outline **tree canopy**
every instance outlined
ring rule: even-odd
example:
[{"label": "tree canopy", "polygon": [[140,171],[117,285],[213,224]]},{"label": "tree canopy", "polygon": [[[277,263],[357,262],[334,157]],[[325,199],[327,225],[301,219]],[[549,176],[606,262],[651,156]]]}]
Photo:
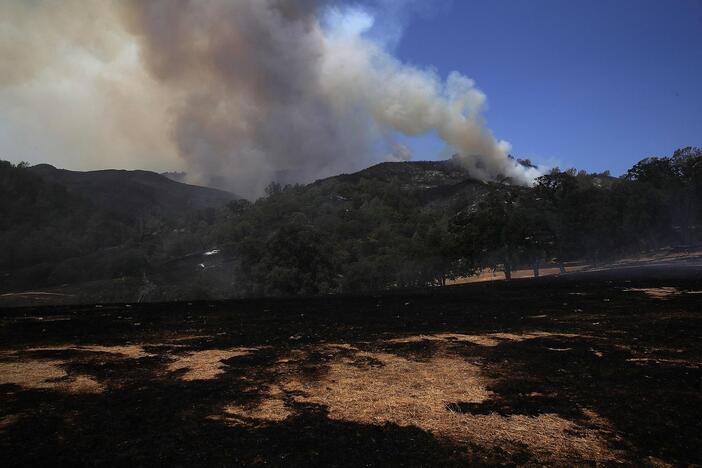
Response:
[{"label": "tree canopy", "polygon": [[[544,264],[562,265],[576,259],[596,264],[624,255],[654,250],[666,246],[701,242],[702,200],[702,149],[690,147],[678,150],[670,157],[651,157],[638,162],[623,177],[555,169],[539,178],[532,188],[476,181],[449,161],[434,163],[400,163],[379,165],[356,174],[335,177],[304,186],[271,184],[262,198],[255,201],[235,200],[219,208],[189,209],[176,214],[146,212],[125,220],[95,207],[89,199],[35,174],[26,166],[0,162],[0,267],[6,290],[129,277],[157,285],[150,289],[151,299],[170,299],[196,295],[215,297],[301,295],[362,292],[393,288],[437,285],[487,269],[502,271],[508,279],[516,268],[533,268],[535,275]],[[217,262],[202,259],[202,253],[217,248]]]}]

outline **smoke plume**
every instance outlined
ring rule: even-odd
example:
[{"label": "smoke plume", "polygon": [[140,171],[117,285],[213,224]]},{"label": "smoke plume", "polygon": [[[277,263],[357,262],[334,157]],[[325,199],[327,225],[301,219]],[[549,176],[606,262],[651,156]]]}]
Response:
[{"label": "smoke plume", "polygon": [[[508,159],[509,144],[495,139],[481,117],[487,99],[471,79],[454,72],[444,81],[435,72],[405,65],[391,55],[391,43],[400,39],[396,22],[382,35],[379,20],[371,9],[318,0],[91,0],[37,1],[10,0],[0,3],[0,125],[0,147],[4,152],[35,153],[82,168],[108,166],[185,169],[195,183],[217,183],[250,198],[261,194],[265,185],[282,173],[301,182],[362,168],[390,154],[396,161],[410,159],[409,149],[394,142],[393,134],[420,135],[435,131],[478,178],[510,177],[517,183],[528,183],[537,173]],[[386,0],[380,3],[397,11],[403,2]]]}]

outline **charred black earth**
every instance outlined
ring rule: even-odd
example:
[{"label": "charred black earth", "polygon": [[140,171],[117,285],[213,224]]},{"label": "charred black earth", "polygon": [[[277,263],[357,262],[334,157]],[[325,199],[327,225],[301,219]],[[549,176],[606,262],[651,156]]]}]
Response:
[{"label": "charred black earth", "polygon": [[34,465],[316,466],[459,465],[683,464],[702,464],[702,266],[654,266],[369,296],[247,301],[21,308],[0,310],[0,449],[5,466]]}]

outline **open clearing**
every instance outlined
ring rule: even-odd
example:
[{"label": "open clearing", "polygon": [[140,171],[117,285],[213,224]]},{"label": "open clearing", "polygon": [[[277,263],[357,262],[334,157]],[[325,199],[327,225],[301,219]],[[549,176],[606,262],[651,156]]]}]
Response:
[{"label": "open clearing", "polygon": [[684,465],[702,463],[702,267],[687,266],[678,268],[647,267],[497,283],[485,283],[379,296],[205,303],[6,309],[0,313],[0,447],[6,465],[74,464],[199,465],[348,466],[504,464],[534,465],[611,464]]}]

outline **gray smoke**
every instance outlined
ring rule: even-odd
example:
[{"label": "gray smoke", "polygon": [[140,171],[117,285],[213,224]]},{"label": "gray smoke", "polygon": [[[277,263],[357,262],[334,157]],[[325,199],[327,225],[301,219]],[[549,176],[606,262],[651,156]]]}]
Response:
[{"label": "gray smoke", "polygon": [[144,52],[144,61],[150,72],[179,96],[173,106],[175,118],[173,133],[181,157],[186,161],[190,175],[203,183],[213,176],[225,176],[235,192],[249,196],[260,194],[267,183],[279,172],[294,173],[301,181],[358,168],[369,162],[367,148],[372,135],[363,115],[339,115],[322,89],[322,69],[325,43],[318,16],[320,6],[315,2],[295,2],[275,0],[193,1],[152,0],[130,2],[125,10],[128,28],[139,40]]},{"label": "gray smoke", "polygon": [[[254,198],[279,173],[293,174],[299,182],[362,168],[390,153],[395,160],[408,160],[410,151],[393,141],[393,134],[419,135],[435,131],[460,157],[475,176],[486,178],[508,176],[518,183],[528,183],[538,172],[518,165],[506,156],[510,145],[496,140],[480,118],[486,99],[470,79],[453,72],[445,82],[433,72],[401,64],[371,32],[379,28],[371,10],[312,0],[91,0],[66,2],[9,0],[0,6],[0,37],[2,60],[18,55],[12,44],[24,41],[25,60],[20,67],[0,66],[0,123],[7,121],[17,129],[0,143],[14,150],[21,146],[15,137],[41,128],[42,102],[57,97],[56,80],[67,80],[83,91],[68,89],[72,99],[48,110],[56,128],[46,137],[58,151],[74,151],[85,166],[99,157],[103,163],[122,166],[137,154],[142,167],[171,160],[176,152],[193,182],[208,183],[216,179],[238,194]],[[35,126],[22,123],[22,112],[35,106],[39,121]],[[70,111],[70,123],[54,114]],[[384,1],[398,9],[402,1]],[[378,150],[378,142],[389,142],[386,148]],[[14,100],[15,107],[4,106]]]}]

